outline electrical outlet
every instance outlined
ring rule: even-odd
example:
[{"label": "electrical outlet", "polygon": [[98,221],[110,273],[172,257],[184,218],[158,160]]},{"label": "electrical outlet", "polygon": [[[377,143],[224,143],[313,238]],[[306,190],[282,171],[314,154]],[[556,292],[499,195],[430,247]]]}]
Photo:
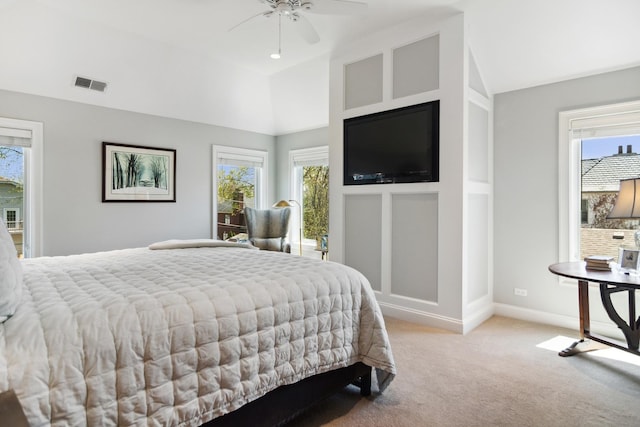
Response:
[{"label": "electrical outlet", "polygon": [[514,295],[519,296],[527,297],[527,291],[526,289],[514,288]]}]

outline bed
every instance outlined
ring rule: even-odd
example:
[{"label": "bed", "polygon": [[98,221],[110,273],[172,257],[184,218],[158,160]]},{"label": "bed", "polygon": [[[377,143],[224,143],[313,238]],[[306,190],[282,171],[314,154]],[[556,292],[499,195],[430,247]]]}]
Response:
[{"label": "bed", "polygon": [[0,309],[6,310],[10,292],[21,294],[0,326],[0,392],[14,391],[30,425],[160,425],[164,426],[243,425],[257,412],[263,425],[279,425],[311,403],[306,400],[297,402],[297,397],[321,398],[334,387],[360,380],[366,393],[372,368],[378,389],[382,391],[397,373],[382,316],[366,278],[357,271],[337,263],[254,249],[247,245],[207,240],[160,242],[149,247],[58,257],[44,257],[16,262],[0,253],[0,269],[6,282],[17,281],[20,285],[0,283]]}]

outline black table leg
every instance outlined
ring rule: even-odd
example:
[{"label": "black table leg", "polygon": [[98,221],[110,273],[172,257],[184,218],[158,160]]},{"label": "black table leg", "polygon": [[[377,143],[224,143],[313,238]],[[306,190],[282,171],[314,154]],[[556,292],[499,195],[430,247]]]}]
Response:
[{"label": "black table leg", "polygon": [[[622,287],[614,285],[600,284],[600,289],[602,302],[607,313],[611,320],[620,328],[624,335],[629,349],[638,351],[640,338],[640,319],[635,318],[636,309],[635,308],[635,289]],[[624,291],[628,292],[629,322],[627,323],[617,312],[611,300],[611,294]]]}]

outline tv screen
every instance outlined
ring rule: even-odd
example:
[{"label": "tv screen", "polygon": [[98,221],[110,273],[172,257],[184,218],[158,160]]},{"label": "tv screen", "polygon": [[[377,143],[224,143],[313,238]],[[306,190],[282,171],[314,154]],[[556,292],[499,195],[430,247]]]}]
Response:
[{"label": "tv screen", "polygon": [[438,175],[439,157],[439,100],[425,103],[348,119],[344,119],[344,185],[425,182],[436,182],[440,179]]}]

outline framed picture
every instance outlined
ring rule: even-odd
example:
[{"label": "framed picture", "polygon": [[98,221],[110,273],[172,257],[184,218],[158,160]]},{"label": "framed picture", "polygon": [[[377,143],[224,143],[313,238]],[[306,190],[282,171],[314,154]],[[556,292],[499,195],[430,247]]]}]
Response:
[{"label": "framed picture", "polygon": [[622,269],[635,270],[639,270],[640,254],[640,249],[631,247],[619,247],[619,264]]},{"label": "framed picture", "polygon": [[102,162],[102,202],[176,202],[176,197],[176,150],[114,143],[103,142]]}]

